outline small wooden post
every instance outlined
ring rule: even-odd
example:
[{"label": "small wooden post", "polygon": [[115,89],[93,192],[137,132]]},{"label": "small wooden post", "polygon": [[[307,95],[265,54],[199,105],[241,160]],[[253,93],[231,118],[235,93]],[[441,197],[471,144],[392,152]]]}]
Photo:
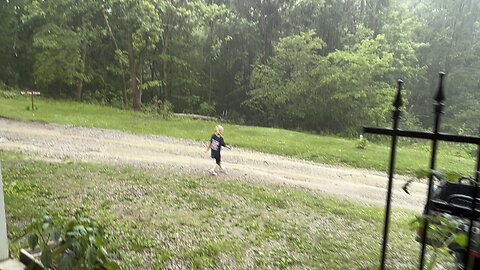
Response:
[{"label": "small wooden post", "polygon": [[31,108],[33,112],[35,109],[34,102],[34,98],[35,94],[37,96],[41,95],[41,93],[36,91],[21,91],[21,95],[31,95]]},{"label": "small wooden post", "polygon": [[31,96],[32,110],[33,112],[35,110],[34,103],[34,95],[32,90]]},{"label": "small wooden post", "polygon": [[7,231],[6,222],[5,207],[4,200],[3,185],[2,176],[1,165],[1,161],[0,164],[0,262],[4,261],[8,259],[9,259],[9,251],[8,246]]}]

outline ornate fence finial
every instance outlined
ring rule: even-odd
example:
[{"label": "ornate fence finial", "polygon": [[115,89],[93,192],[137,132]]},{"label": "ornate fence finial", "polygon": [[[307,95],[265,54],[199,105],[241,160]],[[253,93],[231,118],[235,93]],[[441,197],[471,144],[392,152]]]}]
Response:
[{"label": "ornate fence finial", "polygon": [[443,72],[439,72],[440,80],[437,92],[434,99],[438,104],[443,103],[443,100],[444,102],[446,98],[445,97],[443,82],[444,81],[445,73]]},{"label": "ornate fence finial", "polygon": [[397,93],[395,99],[393,103],[393,105],[397,110],[403,105],[403,101],[402,98],[401,93],[403,82],[403,81],[399,79],[398,82],[398,86]]}]

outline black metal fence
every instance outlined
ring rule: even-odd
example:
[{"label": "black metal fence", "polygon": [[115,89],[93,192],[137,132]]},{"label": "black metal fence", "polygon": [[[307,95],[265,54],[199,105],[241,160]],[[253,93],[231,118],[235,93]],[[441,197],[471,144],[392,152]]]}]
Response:
[{"label": "black metal fence", "polygon": [[[393,120],[392,129],[364,127],[364,132],[366,133],[391,136],[390,161],[388,175],[388,182],[386,202],[384,222],[380,269],[385,269],[386,265],[386,260],[390,218],[392,190],[397,145],[398,137],[416,138],[430,140],[432,143],[429,168],[432,172],[436,167],[437,150],[439,141],[453,142],[471,144],[477,145],[478,151],[476,166],[474,173],[474,179],[472,199],[472,203],[468,206],[447,203],[444,201],[432,199],[433,175],[431,172],[428,181],[428,189],[424,214],[428,214],[432,211],[437,211],[468,219],[469,221],[467,252],[463,263],[465,267],[471,267],[473,260],[470,255],[470,248],[472,244],[472,233],[474,221],[479,219],[480,215],[480,210],[476,208],[478,193],[478,185],[480,166],[480,137],[455,135],[442,133],[439,132],[441,119],[444,109],[445,94],[444,89],[444,73],[440,73],[440,79],[438,89],[434,98],[434,124],[432,132],[424,132],[401,130],[398,128],[403,104],[402,95],[402,81],[398,80],[398,88],[395,99],[393,103]],[[428,233],[428,221],[426,221],[423,229],[424,233],[421,239],[421,245],[419,263],[419,269],[423,270],[425,262],[426,241]]]}]

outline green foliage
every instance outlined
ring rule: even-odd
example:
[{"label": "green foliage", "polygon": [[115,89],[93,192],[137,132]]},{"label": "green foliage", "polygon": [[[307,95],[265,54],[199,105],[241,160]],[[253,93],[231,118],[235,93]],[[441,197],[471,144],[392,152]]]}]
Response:
[{"label": "green foliage", "polygon": [[26,110],[28,111],[33,110],[31,111],[36,110],[38,110],[38,107],[34,105],[33,109],[31,106],[26,106]]},{"label": "green foliage", "polygon": [[[451,254],[450,245],[455,242],[460,248],[466,248],[468,243],[468,237],[467,232],[458,229],[469,225],[468,221],[448,214],[434,215],[429,215],[425,214],[418,217],[410,224],[413,230],[420,234],[416,237],[422,237],[424,228],[426,222],[428,225],[428,234],[426,242],[427,244],[432,246],[434,254],[433,255],[428,263],[427,269],[435,269],[433,268],[437,263],[437,253]],[[422,238],[418,238],[419,242]]]},{"label": "green foliage", "polygon": [[77,68],[81,60],[78,48],[80,44],[80,40],[76,33],[70,30],[61,28],[54,24],[48,24],[43,27],[35,34],[33,44],[39,51],[36,58],[33,75],[37,84],[43,87],[56,83],[64,83],[67,85],[74,85],[79,77]]},{"label": "green foliage", "polygon": [[0,4],[0,16],[2,19],[0,23],[0,63],[2,63],[2,67],[0,71],[0,86],[4,82],[10,85],[14,85],[19,78],[18,69],[18,64],[25,64],[23,57],[18,57],[18,43],[23,44],[16,38],[21,26],[18,22],[16,12],[13,7],[13,3],[9,3],[8,1],[2,1]]},{"label": "green foliage", "polygon": [[325,67],[325,60],[318,54],[324,45],[323,41],[314,35],[313,31],[293,36],[282,38],[275,47],[275,55],[271,60],[271,65],[259,65],[255,67],[252,76],[252,86],[253,90],[249,93],[250,98],[243,104],[253,112],[255,118],[262,120],[261,124],[266,125],[296,127],[300,127],[299,122],[302,120],[311,120],[305,116],[317,113],[314,109],[323,106],[315,103],[319,100],[313,95],[318,83],[318,78],[317,74],[322,72]]},{"label": "green foliage", "polygon": [[162,119],[166,120],[170,119],[173,115],[173,104],[168,101],[163,101],[159,99],[155,96],[152,100],[150,104],[146,106],[144,106],[144,111],[148,113],[151,113],[156,114],[162,117]]},{"label": "green foliage", "polygon": [[419,84],[412,93],[412,112],[418,115],[424,124],[430,124],[433,120],[431,112],[431,103],[432,91],[424,91],[428,89],[436,89],[438,82],[438,72],[443,71],[447,74],[446,89],[448,105],[444,119],[449,125],[449,131],[465,131],[470,134],[477,134],[479,125],[466,119],[474,119],[477,111],[471,109],[478,106],[479,95],[477,75],[480,70],[480,54],[478,49],[480,45],[479,18],[476,14],[480,13],[480,1],[470,1],[460,2],[440,0],[426,0],[419,4],[415,10],[414,15],[419,24],[417,40],[427,45],[419,48],[416,52],[420,61],[426,69],[426,77],[424,82]]},{"label": "green foliage", "polygon": [[18,97],[18,95],[15,91],[9,90],[5,90],[0,88],[0,97],[6,99],[14,99]]},{"label": "green foliage", "polygon": [[[392,69],[387,75],[388,81],[393,82],[400,79],[407,83],[407,87],[411,89],[416,85],[425,80],[426,71],[425,66],[421,64],[418,58],[418,50],[424,48],[428,45],[415,39],[416,29],[419,29],[420,25],[411,12],[408,12],[408,8],[405,3],[398,2],[393,10],[389,13],[385,23],[382,28],[382,31],[385,37],[387,50],[391,52],[393,57],[391,63]],[[410,96],[407,96],[407,102],[409,99]]]},{"label": "green foliage", "polygon": [[[85,0],[29,1],[19,0],[0,2],[0,61],[2,65],[0,80],[11,86],[36,89],[48,96],[56,98],[71,98],[126,108],[130,104],[137,110],[152,102],[154,97],[172,102],[177,112],[197,112],[201,103],[213,104],[216,112],[230,111],[253,124],[357,135],[361,125],[385,125],[392,89],[397,79],[405,81],[405,114],[415,127],[428,125],[432,122],[431,105],[432,90],[436,87],[438,71],[446,71],[448,106],[444,119],[446,131],[477,135],[478,102],[479,96],[477,75],[480,70],[479,2],[470,0],[463,2],[443,0],[408,1],[392,0],[321,0],[273,0],[269,1],[243,0],[215,1],[195,0],[189,1],[117,0],[105,1]],[[317,46],[311,52],[308,46]]]},{"label": "green foliage", "polygon": [[362,149],[366,149],[368,141],[367,139],[362,136],[364,135],[360,135],[359,139],[356,142],[356,148]]},{"label": "green foliage", "polygon": [[173,104],[168,101],[164,101],[161,105],[158,111],[159,115],[164,119],[166,120],[170,119],[173,115]]},{"label": "green foliage", "polygon": [[199,106],[199,108],[198,113],[202,115],[213,116],[215,116],[216,111],[214,106],[205,102],[202,102]]},{"label": "green foliage", "polygon": [[31,251],[39,247],[41,251],[41,261],[44,267],[48,269],[69,270],[80,269],[104,269],[111,270],[120,269],[119,266],[110,259],[106,249],[103,229],[95,222],[88,219],[76,217],[67,222],[63,222],[58,218],[54,218],[50,216],[45,216],[42,218],[33,220],[26,230],[28,237],[28,244]]},{"label": "green foliage", "polygon": [[[424,237],[426,228],[428,231],[425,243],[434,248],[434,253],[427,269],[433,269],[436,263],[437,253],[441,252],[448,253],[458,252],[458,248],[465,250],[460,252],[465,252],[468,244],[468,229],[471,224],[470,220],[462,217],[436,211],[431,211],[430,213],[419,216],[411,223],[411,227],[417,232],[417,241],[422,241]],[[435,185],[433,195],[442,193],[438,191],[449,186],[445,186],[448,182],[463,183],[474,188],[475,179],[471,176],[461,176],[457,173],[444,173],[440,171],[433,170],[429,172],[423,171],[417,172],[417,178],[433,177],[440,182]],[[415,180],[408,180],[403,189],[408,193],[408,185]],[[472,244],[478,241],[476,234],[473,234]],[[478,223],[474,221],[473,226],[478,226]],[[445,198],[434,198],[444,200]]]},{"label": "green foliage", "polygon": [[386,50],[386,43],[384,38],[381,34],[374,39],[365,39],[359,44],[341,51],[334,52],[325,57],[318,55],[324,44],[313,32],[309,32],[281,39],[275,47],[275,55],[271,60],[271,65],[258,65],[252,75],[252,83],[253,89],[250,93],[250,99],[244,104],[254,112],[254,117],[264,119],[266,125],[276,125],[296,128],[313,129],[320,131],[333,131],[354,134],[359,130],[360,125],[371,124],[383,124],[387,118],[394,91],[386,82],[376,81],[376,78],[385,76],[391,70],[392,54]]},{"label": "green foliage", "polygon": [[142,85],[142,89],[147,90],[152,88],[156,88],[160,87],[164,85],[164,82],[160,80],[152,80],[147,82]]},{"label": "green foliage", "polygon": [[433,269],[436,263],[437,253],[441,252],[450,254],[455,250],[451,250],[453,244],[461,248],[466,249],[468,242],[468,228],[470,225],[470,220],[462,218],[445,213],[437,213],[435,214],[424,214],[416,218],[411,224],[412,228],[417,232],[417,240],[420,242],[424,234],[424,229],[427,224],[428,230],[428,235],[426,241],[426,243],[434,248],[434,255],[430,261],[428,269]]},{"label": "green foliage", "polygon": [[365,39],[361,43],[343,51],[337,51],[332,53],[327,56],[328,62],[328,75],[322,80],[324,85],[322,90],[328,101],[328,107],[324,113],[331,119],[329,124],[333,130],[344,131],[350,134],[358,132],[360,125],[381,125],[386,123],[389,119],[388,114],[391,110],[391,104],[395,91],[390,85],[382,81],[375,79],[383,77],[391,70],[391,65],[393,57],[386,47],[386,42],[383,35],[379,35],[374,39]]}]

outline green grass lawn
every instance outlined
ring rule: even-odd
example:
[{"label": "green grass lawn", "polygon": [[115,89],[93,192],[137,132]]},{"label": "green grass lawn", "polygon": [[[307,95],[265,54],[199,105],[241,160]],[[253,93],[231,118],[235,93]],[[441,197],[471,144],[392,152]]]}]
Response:
[{"label": "green grass lawn", "polygon": [[[34,112],[26,110],[30,99],[23,97],[12,99],[0,99],[0,115],[16,119],[40,121],[81,126],[114,129],[141,134],[158,134],[200,141],[208,141],[216,123],[212,122],[186,119],[173,119],[166,121],[154,115],[102,106],[68,101],[57,101],[40,98],[35,102],[40,110]],[[226,141],[234,146],[247,148],[265,152],[289,156],[326,164],[341,165],[386,171],[388,167],[389,145],[369,143],[366,149],[356,149],[356,140],[291,131],[280,129],[224,124]],[[396,168],[399,173],[408,174],[421,169],[427,169],[429,162],[429,144],[400,140]],[[452,144],[440,143],[440,151],[438,161],[438,170],[454,171],[466,174],[473,172],[475,167],[473,156],[463,148]]]},{"label": "green grass lawn", "polygon": [[[365,207],[324,196],[315,192],[301,189],[231,181],[220,178],[179,178],[127,167],[119,167],[85,163],[52,163],[26,159],[19,154],[0,151],[0,157],[2,161],[7,219],[10,240],[17,238],[32,218],[48,213],[69,217],[80,211],[84,216],[95,219],[108,230],[108,247],[123,269],[369,269],[378,269],[383,219],[383,208]],[[414,218],[414,212],[393,211],[388,258],[388,269],[416,269],[419,249],[409,224]],[[26,239],[11,242],[11,254],[18,254],[19,247],[27,247]]]}]

